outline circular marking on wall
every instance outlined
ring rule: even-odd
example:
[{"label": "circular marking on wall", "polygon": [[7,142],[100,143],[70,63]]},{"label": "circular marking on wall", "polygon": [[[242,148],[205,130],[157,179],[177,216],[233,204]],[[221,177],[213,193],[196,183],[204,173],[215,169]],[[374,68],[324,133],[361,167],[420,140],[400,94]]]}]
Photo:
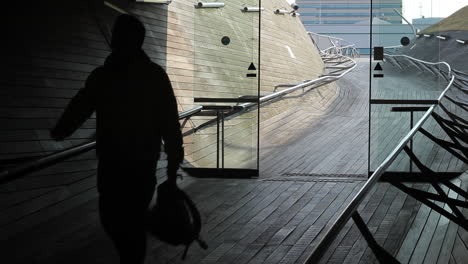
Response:
[{"label": "circular marking on wall", "polygon": [[406,46],[410,44],[410,39],[407,37],[403,37],[400,42],[403,46]]},{"label": "circular marking on wall", "polygon": [[223,36],[225,37],[222,37],[221,41],[223,45],[227,45],[230,44],[230,38],[227,36]]}]

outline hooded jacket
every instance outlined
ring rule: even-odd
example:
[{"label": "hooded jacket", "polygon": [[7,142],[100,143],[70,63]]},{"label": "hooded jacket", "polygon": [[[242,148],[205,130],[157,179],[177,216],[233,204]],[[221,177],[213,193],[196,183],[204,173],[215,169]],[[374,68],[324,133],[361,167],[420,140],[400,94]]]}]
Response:
[{"label": "hooded jacket", "polygon": [[51,132],[52,136],[59,139],[70,135],[90,117],[95,110],[96,114],[96,149],[99,159],[124,160],[158,160],[162,138],[165,144],[165,151],[168,155],[169,164],[174,163],[178,164],[183,158],[182,137],[178,117],[177,104],[169,78],[163,68],[152,62],[142,49],[122,52],[115,51],[107,58],[104,65],[95,69],[88,78],[85,85],[70,102],[55,127]]}]

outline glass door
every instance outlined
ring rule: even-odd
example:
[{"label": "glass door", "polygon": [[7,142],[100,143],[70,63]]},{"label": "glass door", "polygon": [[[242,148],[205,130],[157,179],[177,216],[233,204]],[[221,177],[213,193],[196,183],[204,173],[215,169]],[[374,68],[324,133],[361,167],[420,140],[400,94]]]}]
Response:
[{"label": "glass door", "polygon": [[259,38],[260,0],[235,1],[219,0],[214,2],[195,2],[193,37],[194,54],[193,59],[193,95],[194,105],[203,105],[203,110],[199,115],[192,118],[193,124],[197,129],[192,136],[191,164],[203,174],[212,172],[219,176],[227,175],[237,177],[258,175],[258,137],[259,115],[257,104],[259,96]]},{"label": "glass door", "polygon": [[[370,203],[382,198],[372,218],[368,217],[369,207],[359,210],[365,220],[359,225],[373,255],[381,263],[449,263],[451,258],[466,259],[466,251],[458,251],[457,231],[465,234],[468,227],[463,211],[467,208],[465,200],[468,195],[466,188],[468,161],[466,133],[467,123],[466,93],[465,72],[468,68],[458,59],[465,56],[464,41],[460,40],[460,34],[454,21],[466,21],[466,10],[448,10],[447,1],[427,1],[421,5],[421,13],[414,12],[414,1],[373,0],[372,5],[372,53],[370,67],[370,148],[369,173],[384,171],[378,183],[373,186],[376,195],[382,189],[382,195],[369,198]],[[446,18],[421,17],[430,15],[431,8]],[[385,217],[378,216],[377,212],[386,212]]]},{"label": "glass door", "polygon": [[[410,12],[403,14],[402,9],[402,1],[374,0],[372,11],[373,18],[372,29],[372,43],[371,70],[370,77],[371,81],[370,98],[370,172],[374,171],[418,122],[432,105],[437,104],[437,100],[449,83],[448,65],[439,62],[446,60],[441,53],[442,47],[448,43],[436,36],[440,34],[429,24],[412,25],[411,21],[415,19]],[[408,147],[428,166],[436,166],[430,153],[438,148],[428,138],[418,133],[410,143]],[[389,169],[389,171],[400,172],[410,172],[419,170],[403,151]],[[429,131],[437,131],[437,126],[431,118],[425,125]]]}]

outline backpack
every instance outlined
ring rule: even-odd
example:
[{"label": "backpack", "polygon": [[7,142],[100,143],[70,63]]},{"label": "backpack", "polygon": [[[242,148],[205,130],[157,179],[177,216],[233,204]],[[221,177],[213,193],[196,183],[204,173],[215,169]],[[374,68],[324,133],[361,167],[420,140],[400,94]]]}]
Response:
[{"label": "backpack", "polygon": [[188,250],[193,241],[197,241],[200,246],[204,249],[208,248],[207,244],[199,238],[199,234],[201,230],[201,219],[200,214],[194,203],[186,193],[177,187],[177,185],[171,184],[166,181],[158,186],[157,191],[157,200],[155,206],[149,210],[147,220],[147,225],[149,233],[162,241],[175,246],[184,244],[186,247],[181,259],[184,260]]}]

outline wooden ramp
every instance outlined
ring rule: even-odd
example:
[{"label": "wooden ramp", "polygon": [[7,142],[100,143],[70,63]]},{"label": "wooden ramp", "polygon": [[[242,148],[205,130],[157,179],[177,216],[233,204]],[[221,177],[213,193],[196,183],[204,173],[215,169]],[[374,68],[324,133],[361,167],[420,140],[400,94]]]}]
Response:
[{"label": "wooden ramp", "polygon": [[[304,175],[313,174],[367,174],[369,109],[368,105],[368,63],[364,62],[358,64],[357,68],[336,82],[338,89],[326,86],[294,99],[294,104],[290,104],[287,110],[272,118],[261,120],[260,129],[260,172],[262,177],[269,177],[292,173],[300,173]],[[336,93],[332,100],[326,93]]]},{"label": "wooden ramp", "polygon": [[[201,211],[203,222],[202,235],[209,245],[209,250],[203,250],[195,244],[190,248],[186,261],[182,262],[181,257],[184,247],[172,247],[150,238],[147,263],[289,263],[301,263],[314,246],[314,243],[330,222],[350,200],[362,184],[363,180],[338,177],[314,181],[309,178],[274,178],[267,180],[244,180],[196,179],[186,177],[181,185],[193,198]],[[100,227],[96,199],[50,220],[2,244],[2,260],[8,259],[8,263],[117,263],[116,253]]]},{"label": "wooden ramp", "polygon": [[[209,250],[203,250],[195,244],[190,248],[186,262],[180,261],[184,247],[172,247],[150,238],[147,263],[295,263],[302,263],[334,220],[364,183],[363,179],[341,175],[328,176],[314,178],[297,176],[277,177],[263,180],[215,179],[196,179],[188,177],[181,183],[182,188],[191,195],[201,211],[203,222],[202,235],[209,245]],[[387,183],[379,183],[364,200],[359,210],[363,218],[377,242],[402,263],[462,263],[468,256],[468,233],[461,227]],[[10,263],[117,263],[116,252],[100,227],[97,209],[97,200],[93,200],[62,215],[56,217],[8,241],[2,242],[3,258]],[[374,255],[354,223],[349,222],[324,256],[322,263],[377,263]],[[468,174],[452,182],[466,190],[468,183]],[[412,184],[416,189],[432,191],[427,184]],[[446,190],[450,197],[460,199],[455,192]],[[438,204],[447,209],[448,205]],[[463,213],[468,216],[466,208]]]},{"label": "wooden ramp", "polygon": [[[359,211],[376,241],[385,250],[401,263],[465,263],[468,258],[468,235],[466,222],[464,228],[412,197],[403,193],[388,183],[379,183],[375,188],[368,201],[361,204]],[[323,258],[321,263],[378,263],[377,259],[360,233],[353,221],[349,221],[347,225],[342,230]],[[461,187],[466,192],[468,185],[468,173],[451,181],[456,185]],[[419,184],[405,184],[416,189],[437,193],[429,184],[417,183]],[[448,197],[465,201],[464,197],[449,189],[444,189]],[[434,203],[450,212],[450,205],[441,202]],[[468,211],[466,208],[461,211],[465,218],[468,217]]]},{"label": "wooden ramp", "polygon": [[[261,127],[262,138],[261,175],[260,179],[198,179],[187,177],[181,184],[198,205],[202,215],[203,228],[202,235],[209,245],[209,250],[203,250],[195,244],[190,248],[186,262],[180,260],[184,247],[171,247],[151,238],[149,242],[147,263],[235,263],[303,263],[333,222],[348,204],[366,180],[368,106],[367,87],[355,81],[367,73],[365,64],[361,64],[356,72],[340,81],[338,91],[326,86],[309,95],[272,104],[271,108],[286,103],[291,109],[266,120]],[[388,183],[378,183],[361,203],[359,211],[377,243],[402,263],[463,263],[468,257],[468,234],[465,229]],[[4,263],[118,263],[117,256],[110,241],[102,231],[97,210],[97,199],[93,198],[69,210],[57,210],[63,205],[56,203],[47,208],[48,212],[24,212],[24,217],[17,221],[28,227],[28,214],[34,214],[34,221],[40,223],[5,240],[0,237],[0,246]],[[350,220],[323,258],[322,263],[376,263],[375,256],[355,225]],[[468,179],[466,174],[451,181],[466,192]],[[85,179],[91,197],[98,196],[94,187],[94,175]],[[11,210],[22,211],[25,207],[15,207],[18,201],[13,201],[5,195],[0,201],[11,206]],[[428,184],[405,184],[421,191],[435,192]],[[434,164],[451,164],[451,158],[434,158],[445,154],[441,153],[432,158]],[[443,189],[450,198],[464,199],[459,194],[447,189]],[[435,203],[447,210],[452,209],[448,204]],[[302,105],[290,106],[294,99],[300,101]],[[468,213],[466,209],[461,211],[466,218]],[[51,218],[51,212],[60,212]],[[40,221],[43,215],[49,216]],[[317,98],[328,98],[321,101]]]}]

